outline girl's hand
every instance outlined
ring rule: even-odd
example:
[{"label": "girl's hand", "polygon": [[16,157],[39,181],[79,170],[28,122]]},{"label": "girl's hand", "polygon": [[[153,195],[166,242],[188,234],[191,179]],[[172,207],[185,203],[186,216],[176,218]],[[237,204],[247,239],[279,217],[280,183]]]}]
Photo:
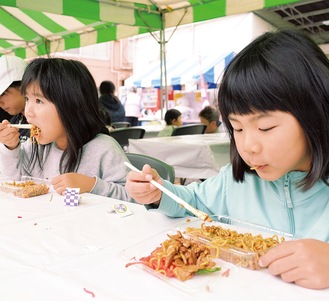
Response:
[{"label": "girl's hand", "polygon": [[80,193],[89,192],[91,191],[96,181],[96,178],[76,173],[66,173],[57,176],[53,178],[51,182],[56,192],[62,195],[66,190],[67,187],[74,188],[80,188]]},{"label": "girl's hand", "polygon": [[10,126],[10,122],[8,120],[4,120],[1,124],[0,122],[0,143],[4,144],[7,148],[11,150],[16,148],[18,146],[19,142],[20,138],[19,140],[20,135],[17,128],[13,127]]},{"label": "girl's hand", "polygon": [[270,249],[268,253],[261,257],[260,264],[263,267],[268,267],[269,272],[273,275],[279,275],[285,282],[293,282],[302,287],[313,289],[322,289],[329,288],[329,243],[328,243],[313,239],[301,239],[284,242],[275,247]]},{"label": "girl's hand", "polygon": [[150,183],[148,182],[152,179],[163,185],[163,181],[160,177],[156,170],[151,168],[148,164],[143,166],[142,173],[131,171],[128,173],[126,183],[126,189],[128,193],[131,197],[135,199],[135,201],[141,204],[150,204],[152,203],[159,204],[161,199],[162,193],[161,191]]}]

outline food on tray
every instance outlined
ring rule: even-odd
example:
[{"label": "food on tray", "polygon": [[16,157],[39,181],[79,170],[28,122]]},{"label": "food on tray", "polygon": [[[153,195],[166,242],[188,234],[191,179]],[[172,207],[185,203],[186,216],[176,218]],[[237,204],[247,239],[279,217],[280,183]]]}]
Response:
[{"label": "food on tray", "polygon": [[232,263],[253,269],[260,269],[258,262],[260,257],[270,248],[275,246],[281,242],[285,241],[284,237],[279,238],[276,234],[269,237],[264,237],[260,234],[256,235],[247,232],[245,233],[239,233],[238,231],[224,228],[218,225],[205,225],[203,222],[199,228],[191,227],[187,227],[184,233],[186,233],[191,239],[198,240],[202,243],[207,245],[210,249],[211,253],[214,257],[223,259]]},{"label": "food on tray", "polygon": [[37,127],[33,125],[32,126],[30,130],[30,138],[33,143],[37,142],[38,144],[39,142],[40,129]]},{"label": "food on tray", "polygon": [[3,187],[12,188],[14,188],[13,193],[14,195],[22,198],[26,198],[47,194],[49,190],[49,187],[45,184],[37,184],[36,182],[32,181],[18,182],[15,181],[11,182],[6,182],[2,184]]},{"label": "food on tray", "polygon": [[143,257],[136,261],[128,263],[126,267],[136,264],[141,264],[155,271],[168,277],[174,277],[182,281],[188,280],[194,276],[194,274],[199,274],[215,272],[221,270],[220,266],[215,268],[216,264],[212,259],[209,248],[204,245],[197,243],[183,237],[182,233],[179,231],[174,235],[168,235],[169,239],[165,240],[161,245],[151,252],[150,256]]}]

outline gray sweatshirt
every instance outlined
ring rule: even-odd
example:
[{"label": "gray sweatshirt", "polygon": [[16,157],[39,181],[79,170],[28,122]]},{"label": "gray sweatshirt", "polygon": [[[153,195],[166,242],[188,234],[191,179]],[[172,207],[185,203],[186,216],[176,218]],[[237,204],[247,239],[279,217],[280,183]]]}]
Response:
[{"label": "gray sweatshirt", "polygon": [[[124,152],[119,144],[114,139],[107,135],[99,134],[92,140],[84,145],[80,164],[77,173],[83,174],[92,177],[96,177],[96,182],[90,193],[109,197],[126,201],[134,201],[129,196],[125,188],[126,176],[129,171],[123,162],[128,160]],[[30,175],[23,167],[22,161],[26,161],[30,158],[31,154],[32,145],[30,140],[20,144],[15,150],[10,150],[0,143],[0,166],[1,176],[5,176],[12,180],[20,180],[23,175],[46,179],[50,180],[54,177],[60,174],[59,169],[59,164],[63,151],[58,148],[55,143],[52,144],[49,153],[44,159],[44,165],[42,171],[37,162]]]}]

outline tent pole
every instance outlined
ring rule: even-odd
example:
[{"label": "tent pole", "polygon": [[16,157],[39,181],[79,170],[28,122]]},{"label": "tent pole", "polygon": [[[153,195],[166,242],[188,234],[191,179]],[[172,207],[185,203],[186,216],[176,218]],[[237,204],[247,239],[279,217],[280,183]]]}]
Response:
[{"label": "tent pole", "polygon": [[168,111],[168,93],[167,80],[166,59],[166,50],[165,29],[165,14],[161,14],[162,16],[162,28],[160,31],[160,87],[161,117],[162,121],[164,119],[163,108],[164,106],[166,111],[167,109]]}]

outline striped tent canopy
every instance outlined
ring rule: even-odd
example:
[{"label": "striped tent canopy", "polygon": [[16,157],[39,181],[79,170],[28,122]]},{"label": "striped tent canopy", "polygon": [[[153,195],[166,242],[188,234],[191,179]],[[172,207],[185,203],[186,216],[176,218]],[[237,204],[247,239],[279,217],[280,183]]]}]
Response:
[{"label": "striped tent canopy", "polygon": [[[201,80],[201,73],[205,81],[208,85],[208,87],[213,88],[217,85],[225,68],[234,57],[234,52],[228,52],[220,55],[216,54],[211,54],[201,57],[201,56],[190,59],[183,59],[168,61],[167,64],[167,85],[176,86],[194,82],[199,83]],[[161,85],[159,63],[155,63],[153,68],[151,67],[140,75],[133,75],[125,80],[125,85],[129,86],[144,87],[160,87]]]},{"label": "striped tent canopy", "polygon": [[229,15],[253,11],[289,3],[300,2],[295,0],[164,0],[42,0],[0,0],[0,54],[14,54],[23,58],[30,58],[51,53],[108,41],[116,40],[150,32],[154,32],[181,25],[208,20]]}]

